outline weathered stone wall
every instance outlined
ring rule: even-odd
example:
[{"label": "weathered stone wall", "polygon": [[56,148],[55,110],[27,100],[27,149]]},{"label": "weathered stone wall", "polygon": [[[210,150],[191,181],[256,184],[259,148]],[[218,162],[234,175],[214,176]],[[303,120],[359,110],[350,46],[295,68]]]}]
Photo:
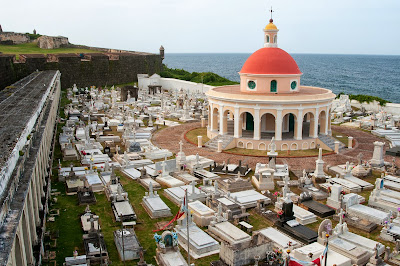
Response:
[{"label": "weathered stone wall", "polygon": [[52,36],[47,36],[43,35],[37,39],[37,44],[39,48],[44,49],[54,49],[59,48],[63,46],[67,46],[69,43],[68,39],[69,38],[60,36],[56,37]]},{"label": "weathered stone wall", "polygon": [[153,74],[161,71],[162,65],[162,61],[160,55],[156,54],[121,53],[119,54],[84,54],[83,57],[75,54],[66,54],[52,55],[48,57],[41,55],[20,55],[20,61],[16,61],[13,55],[0,55],[0,90],[11,84],[37,70],[59,70],[61,73],[61,80],[62,88],[66,88],[71,87],[74,83],[81,87],[92,86],[109,86],[137,81],[137,74],[146,73]]},{"label": "weathered stone wall", "polygon": [[0,35],[0,42],[4,42],[5,43],[9,41],[10,41],[14,44],[28,43],[30,40],[29,36],[27,34],[11,32],[1,32]]}]

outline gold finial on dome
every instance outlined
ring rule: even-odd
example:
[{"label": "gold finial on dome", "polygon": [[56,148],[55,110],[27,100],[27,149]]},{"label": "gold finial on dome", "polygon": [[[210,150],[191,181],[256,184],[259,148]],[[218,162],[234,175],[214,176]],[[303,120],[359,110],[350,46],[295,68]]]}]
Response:
[{"label": "gold finial on dome", "polygon": [[272,6],[270,10],[271,16],[269,22],[269,23],[264,29],[264,47],[269,47],[276,48],[277,46],[277,34],[279,30],[273,22],[272,13],[273,13]]}]

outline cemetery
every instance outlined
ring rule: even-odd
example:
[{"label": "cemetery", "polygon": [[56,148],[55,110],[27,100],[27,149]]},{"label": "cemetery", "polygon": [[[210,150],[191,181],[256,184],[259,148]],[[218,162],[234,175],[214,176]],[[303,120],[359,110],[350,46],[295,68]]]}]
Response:
[{"label": "cemetery", "polygon": [[[68,90],[67,98],[71,102],[64,106],[65,114],[69,118],[61,129],[60,138],[69,145],[60,146],[79,157],[65,156],[65,151],[58,162],[58,182],[63,183],[68,197],[76,197],[77,205],[88,206],[92,208],[80,213],[80,226],[83,230],[81,256],[63,257],[62,261],[99,261],[100,252],[103,261],[135,261],[142,265],[153,260],[160,265],[187,265],[187,250],[195,263],[203,263],[220,260],[230,265],[240,265],[266,260],[277,256],[273,250],[280,250],[282,258],[303,261],[313,261],[324,252],[326,242],[329,240],[328,265],[368,264],[374,257],[374,249],[378,248],[378,255],[383,258],[386,245],[393,247],[399,236],[397,208],[400,178],[396,176],[393,163],[387,166],[388,174],[370,181],[372,172],[387,167],[378,162],[383,155],[380,147],[376,142],[372,161],[364,161],[358,156],[358,164],[344,163],[328,166],[321,147],[310,168],[291,169],[290,162],[281,162],[275,149],[276,141],[272,138],[267,148],[265,159],[261,158],[252,166],[242,160],[222,162],[215,157],[200,155],[199,151],[209,148],[201,147],[194,154],[187,151],[187,146],[192,144],[176,140],[176,155],[168,149],[157,146],[151,140],[153,135],[169,128],[179,128],[188,121],[199,120],[208,117],[203,104],[188,100],[180,114],[178,106],[171,105],[172,99],[198,97],[206,100],[205,95],[162,91],[162,97],[138,89],[138,99],[132,99],[128,93],[125,102],[120,100],[122,90],[115,88],[101,90],[94,87],[82,89],[74,88]],[[359,232],[380,232],[375,240],[366,239],[361,235],[350,232],[348,226]],[[257,219],[264,219],[269,226],[258,227],[253,209],[260,214]],[[107,216],[96,210],[106,202],[110,205]],[[326,218],[339,221],[334,229],[331,221],[330,227],[319,218]],[[177,123],[165,122],[172,117],[166,114],[184,118]],[[144,237],[154,230],[154,240],[150,241]],[[395,260],[395,249],[390,259]],[[88,104],[86,95],[92,96]],[[106,225],[102,219],[109,220]],[[186,215],[185,208],[191,213]]]},{"label": "cemetery", "polygon": [[[216,87],[182,87],[185,82],[169,85],[158,75],[137,74],[138,84],[82,87],[74,85],[61,91],[58,83],[45,88],[33,87],[43,99],[33,105],[42,108],[48,102],[46,112],[34,114],[31,122],[24,120],[13,150],[3,158],[11,157],[0,173],[9,181],[0,187],[9,197],[3,197],[1,242],[6,253],[15,254],[15,248],[7,246],[17,229],[13,214],[23,221],[16,239],[37,231],[42,234],[44,243],[40,247],[45,265],[122,265],[126,262],[141,265],[284,265],[293,262],[316,262],[328,265],[400,265],[400,174],[398,157],[386,153],[390,147],[399,146],[399,117],[381,110],[370,112],[354,107],[345,94],[337,98],[329,89],[300,86],[300,74],[296,62],[285,53],[295,70],[282,77],[282,91],[261,91],[270,85],[276,89],[275,72],[265,80],[258,76],[252,59],[243,66],[240,85]],[[34,157],[44,129],[45,115],[52,115],[48,129],[54,136],[46,146],[53,153]],[[272,20],[265,29],[265,46],[259,53],[272,53],[278,44],[268,41],[276,37],[278,31]],[[197,143],[188,140],[187,133],[193,131],[198,132]],[[31,75],[33,81],[38,77],[45,79],[45,71]],[[230,149],[245,149],[246,156],[233,153]],[[29,253],[31,264],[35,266],[34,252],[26,247]],[[23,242],[36,241],[37,233],[33,234]],[[59,73],[51,72],[47,78],[59,79]],[[235,104],[236,100],[253,107],[247,108]],[[39,227],[39,215],[43,215],[44,226]],[[315,105],[314,95],[323,105]],[[58,96],[61,102],[51,105]],[[267,102],[280,103],[280,108]],[[257,82],[263,86],[258,92]],[[36,121],[39,114],[44,117]],[[28,183],[34,177],[37,181]]]}]

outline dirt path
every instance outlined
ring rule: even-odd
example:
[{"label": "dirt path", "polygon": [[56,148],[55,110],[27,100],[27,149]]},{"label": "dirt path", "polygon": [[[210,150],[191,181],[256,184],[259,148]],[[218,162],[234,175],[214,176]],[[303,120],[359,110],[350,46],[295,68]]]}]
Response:
[{"label": "dirt path", "polygon": [[[184,144],[183,149],[186,155],[189,155],[199,153],[199,155],[212,159],[219,163],[227,162],[229,158],[231,163],[237,163],[240,159],[254,169],[257,162],[266,163],[269,159],[249,156],[233,155],[224,153],[220,153],[204,147],[200,148],[188,142],[184,138],[184,134],[189,130],[195,128],[200,127],[200,122],[189,123],[174,127],[170,127],[159,131],[153,136],[152,140],[154,144],[161,148],[169,149],[171,152],[175,153],[179,152],[179,141],[182,140]],[[377,137],[367,132],[347,127],[332,126],[333,130],[353,137],[356,142],[354,149],[346,150],[339,154],[322,156],[325,162],[325,166],[330,165],[344,164],[348,161],[356,163],[358,154],[363,153],[363,160],[368,160],[372,158],[373,150],[374,148],[373,141],[383,141],[388,144],[384,148],[389,148],[388,143],[385,139]],[[304,158],[282,158],[278,159],[278,162],[287,162],[292,170],[314,169],[316,157],[306,157]],[[392,156],[385,156],[386,161],[391,162],[393,158]],[[396,163],[400,165],[400,158],[396,158]]]}]

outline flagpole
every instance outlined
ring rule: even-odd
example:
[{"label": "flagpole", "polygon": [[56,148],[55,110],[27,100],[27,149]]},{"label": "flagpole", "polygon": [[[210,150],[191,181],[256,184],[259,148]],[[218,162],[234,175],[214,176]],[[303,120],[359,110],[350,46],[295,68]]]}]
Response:
[{"label": "flagpole", "polygon": [[189,217],[188,200],[188,193],[186,188],[185,193],[186,201],[185,205],[186,211],[186,215],[187,237],[187,244],[188,260],[188,265],[190,265],[190,249],[189,232]]}]

